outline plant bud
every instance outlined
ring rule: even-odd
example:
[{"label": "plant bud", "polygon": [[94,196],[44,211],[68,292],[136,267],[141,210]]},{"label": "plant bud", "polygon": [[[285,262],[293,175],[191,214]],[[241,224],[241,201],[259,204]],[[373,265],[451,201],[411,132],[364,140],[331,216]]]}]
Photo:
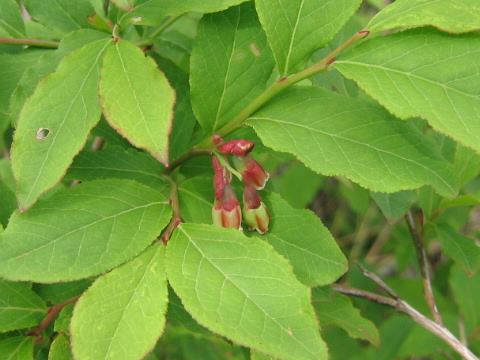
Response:
[{"label": "plant bud", "polygon": [[235,155],[241,157],[247,156],[252,150],[255,144],[253,142],[241,139],[229,141],[225,143],[218,147],[217,151],[223,154],[228,155]]},{"label": "plant bud", "polygon": [[242,180],[247,186],[250,185],[254,186],[256,189],[260,190],[264,188],[269,177],[269,174],[265,172],[262,166],[257,162],[250,156],[244,157],[233,157],[234,164],[236,168],[242,175]]},{"label": "plant bud", "polygon": [[267,209],[265,205],[261,200],[260,196],[258,192],[253,186],[247,185],[244,191],[243,196],[243,201],[244,205],[243,212],[244,219],[248,226],[250,230],[255,230],[262,234],[267,232],[270,221],[270,217]]},{"label": "plant bud", "polygon": [[232,175],[227,169],[222,166],[216,157],[212,157],[212,163],[215,173],[213,181],[215,192],[215,197],[217,201],[221,201],[222,196],[224,191],[225,184],[230,184],[232,180]]},{"label": "plant bud", "polygon": [[220,201],[215,200],[214,204],[212,208],[212,218],[213,224],[219,226],[227,228],[234,228],[242,231],[241,222],[242,218],[240,206],[235,193],[233,189],[230,185],[226,184]]}]

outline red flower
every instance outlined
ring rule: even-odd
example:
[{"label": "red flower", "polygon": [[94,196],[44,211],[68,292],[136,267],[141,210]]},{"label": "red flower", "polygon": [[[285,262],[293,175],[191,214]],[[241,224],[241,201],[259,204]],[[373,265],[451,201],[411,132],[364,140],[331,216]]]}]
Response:
[{"label": "red flower", "polygon": [[241,222],[242,218],[240,206],[235,193],[233,189],[229,184],[225,184],[223,191],[222,197],[218,202],[216,199],[212,208],[212,218],[213,224],[219,226],[227,228],[234,228],[242,231]]},{"label": "red flower", "polygon": [[219,146],[217,150],[221,153],[225,155],[235,155],[241,157],[248,155],[252,150],[255,144],[253,142],[241,139],[229,141]]},{"label": "red flower", "polygon": [[260,190],[264,188],[269,177],[269,174],[265,172],[262,166],[257,162],[250,156],[244,157],[233,157],[234,164],[236,168],[242,175],[242,181],[247,185],[251,185]]},{"label": "red flower", "polygon": [[259,233],[263,234],[267,232],[270,221],[270,216],[267,209],[265,205],[261,200],[260,196],[257,190],[251,185],[247,185],[244,191],[243,196],[243,201],[244,205],[243,212],[244,219],[248,226],[250,230],[257,230]]},{"label": "red flower", "polygon": [[212,157],[212,163],[215,173],[214,177],[214,181],[215,197],[217,201],[221,200],[224,190],[225,185],[230,184],[232,180],[232,175],[227,169],[222,166],[216,157]]}]

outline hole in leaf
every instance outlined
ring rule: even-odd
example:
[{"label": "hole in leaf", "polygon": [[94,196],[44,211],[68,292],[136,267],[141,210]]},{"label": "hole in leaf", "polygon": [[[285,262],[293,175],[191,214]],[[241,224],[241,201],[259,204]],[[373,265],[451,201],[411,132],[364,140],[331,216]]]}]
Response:
[{"label": "hole in leaf", "polygon": [[50,133],[51,133],[50,129],[46,128],[39,128],[36,133],[35,136],[36,139],[39,140],[43,140],[49,137]]}]

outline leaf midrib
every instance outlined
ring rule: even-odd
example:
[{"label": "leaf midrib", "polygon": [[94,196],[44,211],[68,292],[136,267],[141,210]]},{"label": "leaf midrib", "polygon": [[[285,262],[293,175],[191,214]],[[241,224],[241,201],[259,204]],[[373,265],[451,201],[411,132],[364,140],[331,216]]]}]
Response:
[{"label": "leaf midrib", "polygon": [[412,72],[408,72],[386,67],[382,65],[371,64],[352,61],[350,60],[338,60],[335,64],[351,64],[364,67],[371,68],[375,68],[380,69],[386,72],[390,72],[397,73],[403,75],[407,77],[411,77],[431,83],[434,85],[438,86],[447,90],[451,90],[452,92],[456,92],[462,95],[472,98],[478,102],[480,99],[479,97],[465,92],[442,83],[437,82],[433,80],[417,75],[413,74]]},{"label": "leaf midrib", "polygon": [[142,117],[143,123],[152,143],[156,150],[156,151],[161,152],[157,145],[154,137],[149,128],[147,119],[145,115],[139,100],[138,101],[137,95],[134,89],[128,72],[125,66],[120,50],[118,45],[114,48],[116,48],[117,54],[122,67],[123,73],[128,84],[128,88],[132,91],[130,91],[135,101],[136,106]]},{"label": "leaf midrib", "polygon": [[432,174],[444,184],[452,193],[456,192],[442,177],[427,167],[410,159],[404,158],[397,154],[390,152],[386,150],[379,149],[371,145],[340,136],[336,134],[330,134],[308,126],[295,123],[272,118],[262,117],[251,117],[248,119],[263,121],[261,120],[270,121],[276,123],[280,123],[307,129],[307,130],[319,133],[325,136],[328,136],[356,144],[364,146],[380,153],[384,153],[388,155],[393,156],[401,160],[407,161],[420,167]]},{"label": "leaf midrib", "polygon": [[120,327],[120,324],[124,321],[125,317],[125,315],[137,293],[138,290],[144,281],[147,273],[150,268],[150,267],[155,260],[156,260],[158,253],[161,249],[161,247],[159,247],[153,255],[152,258],[149,263],[145,266],[145,270],[143,273],[142,278],[138,281],[137,285],[131,295],[126,306],[122,309],[122,314],[116,326],[114,333],[110,339],[112,341],[110,341],[106,352],[106,356],[108,356],[110,352],[111,347],[113,343],[117,333]]},{"label": "leaf midrib", "polygon": [[112,215],[107,216],[93,222],[72,230],[66,233],[59,237],[52,239],[48,242],[42,245],[27,252],[21,254],[14,257],[9,258],[4,262],[9,262],[16,259],[24,257],[43,248],[52,244],[56,244],[59,241],[65,237],[78,231],[86,229],[91,226],[93,226],[97,224],[107,220],[114,219],[120,216],[139,209],[145,209],[152,206],[161,204],[165,205],[169,202],[162,202],[158,201],[160,202],[155,202],[140,206],[134,207]]}]

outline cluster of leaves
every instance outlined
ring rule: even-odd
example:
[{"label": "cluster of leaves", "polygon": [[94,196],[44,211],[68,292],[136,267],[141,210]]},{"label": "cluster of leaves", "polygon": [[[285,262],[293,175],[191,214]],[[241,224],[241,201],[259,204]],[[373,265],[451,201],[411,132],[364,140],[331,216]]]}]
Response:
[{"label": "cluster of leaves", "polygon": [[[182,0],[21,0],[0,0],[0,127],[2,154],[0,172],[0,357],[27,359],[141,359],[175,358],[328,359],[327,342],[332,359],[390,359],[409,356],[455,356],[451,348],[406,317],[378,310],[378,305],[354,302],[371,321],[361,316],[349,297],[336,293],[331,285],[341,277],[352,287],[375,290],[348,262],[362,258],[364,263],[386,274],[394,273],[390,284],[426,315],[429,311],[422,297],[421,280],[402,280],[401,275],[415,273],[415,250],[402,218],[410,209],[423,211],[422,235],[435,259],[434,292],[446,326],[456,333],[458,317],[469,348],[480,354],[480,311],[475,301],[480,295],[480,259],[478,213],[470,211],[480,204],[480,36],[480,7],[477,0],[398,0],[386,7],[383,1],[339,0]],[[216,150],[212,135],[251,140],[257,144],[253,154],[272,174],[264,200],[271,214],[271,229],[264,235],[211,226],[211,210],[214,199],[210,158],[202,156]],[[381,351],[351,337],[379,345],[382,337]],[[55,309],[62,310],[54,322],[51,316]],[[23,20],[21,6],[32,20]],[[375,5],[380,11],[374,16],[369,15]],[[310,205],[327,225],[305,206]]]}]

